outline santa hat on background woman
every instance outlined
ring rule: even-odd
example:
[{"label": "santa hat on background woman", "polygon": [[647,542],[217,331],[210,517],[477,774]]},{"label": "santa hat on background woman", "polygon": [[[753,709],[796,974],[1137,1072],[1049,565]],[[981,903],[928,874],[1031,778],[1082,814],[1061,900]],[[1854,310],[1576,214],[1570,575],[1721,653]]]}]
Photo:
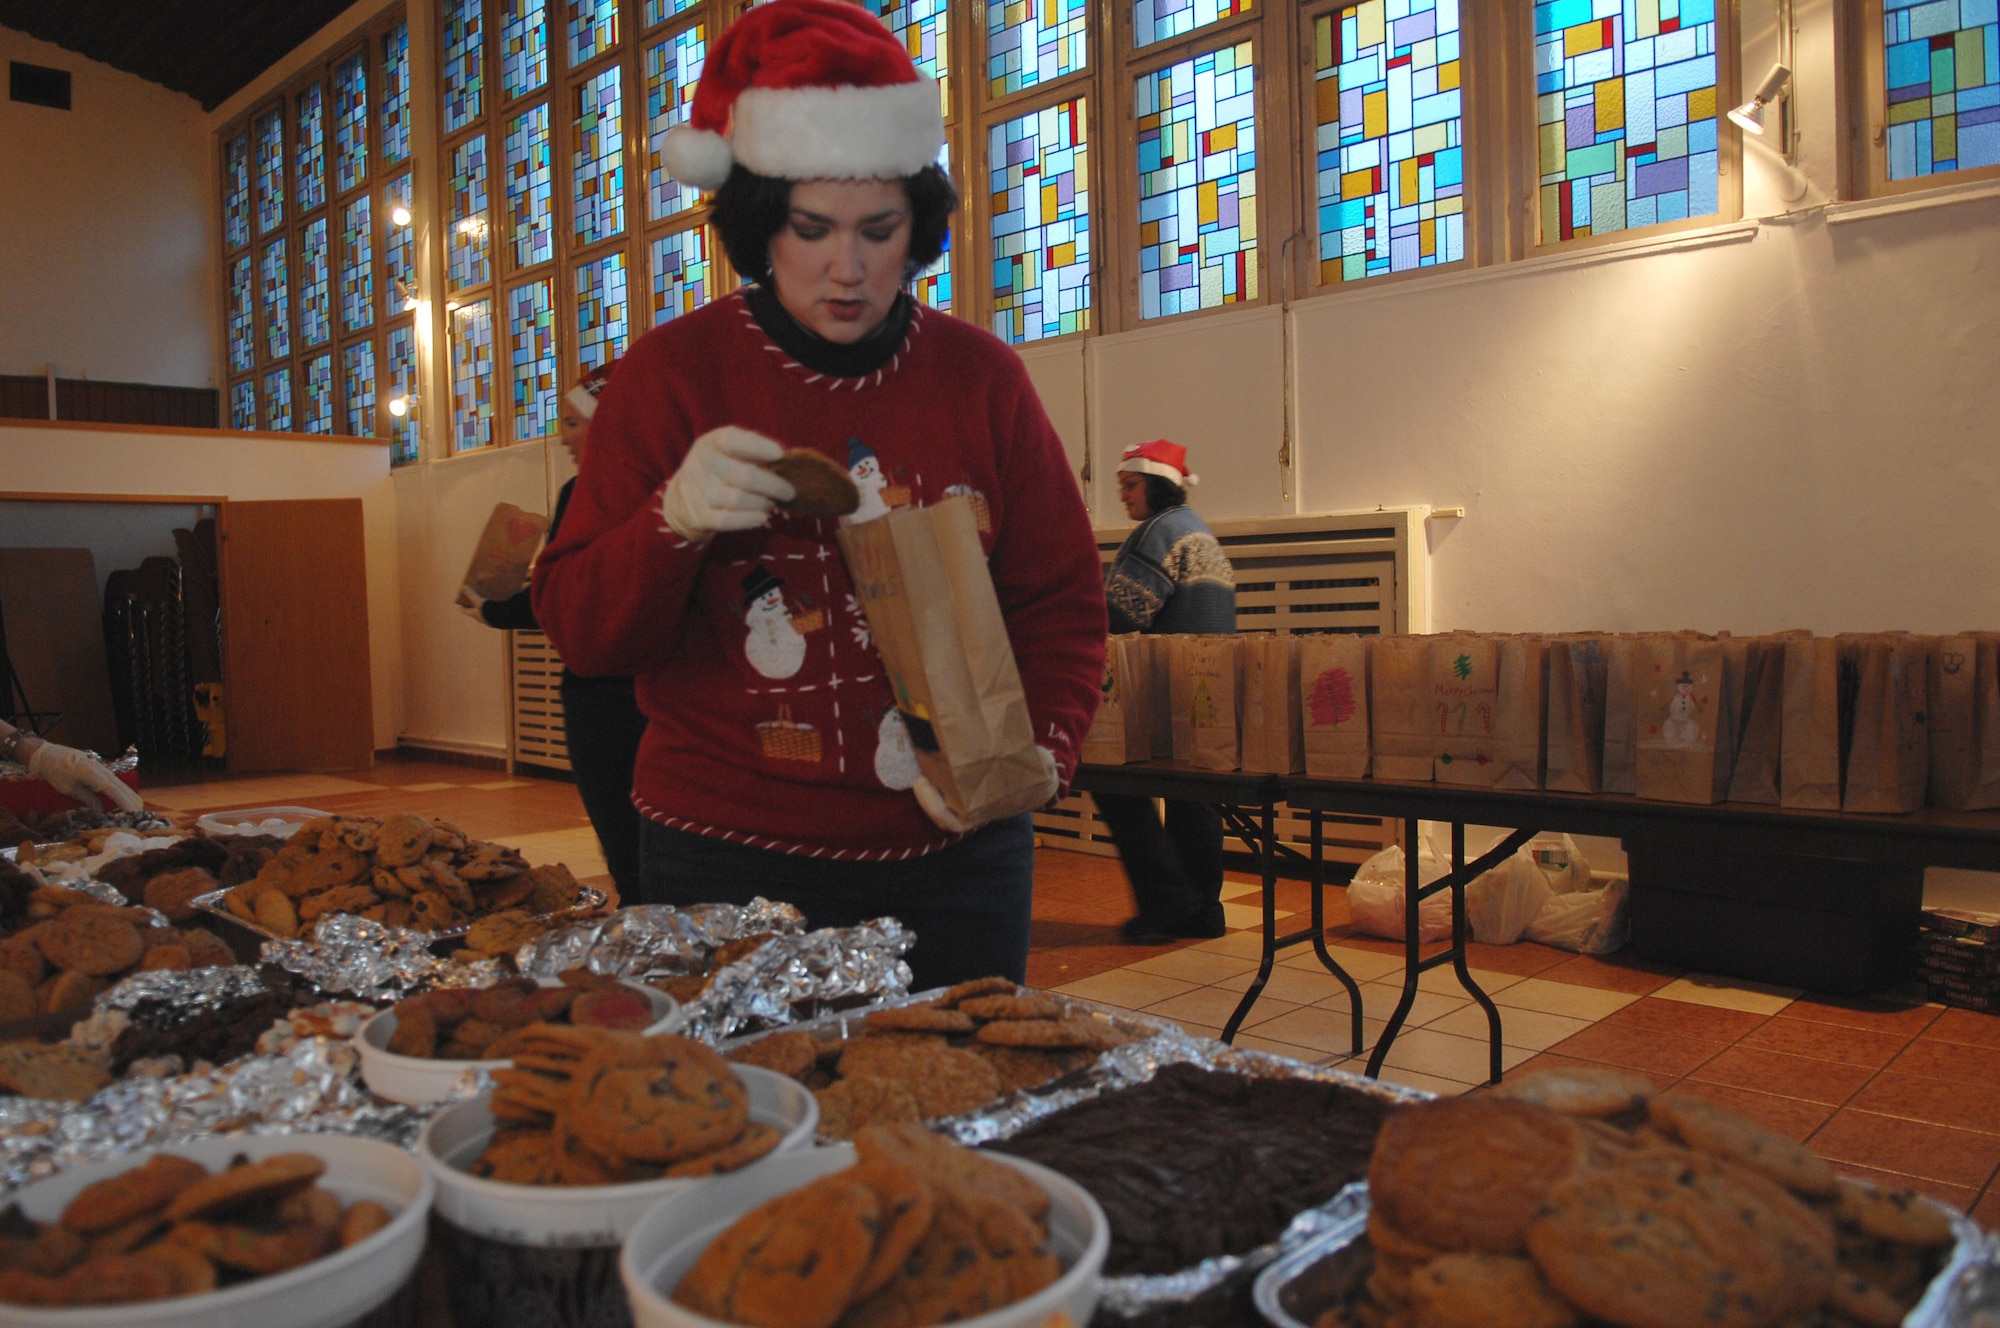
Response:
[{"label": "santa hat on background woman", "polygon": [[1198,477],[1189,471],[1186,447],[1166,440],[1156,440],[1125,447],[1117,471],[1161,476],[1182,489],[1198,485]]},{"label": "santa hat on background woman", "polygon": [[570,389],[564,399],[586,422],[594,416],[598,398],[608,383],[615,361],[609,361],[586,372],[577,384]]},{"label": "santa hat on background woman", "polygon": [[718,189],[736,163],[757,174],[780,179],[893,179],[911,175],[935,163],[945,138],[938,85],[917,70],[903,44],[869,12],[841,0],[772,0],[747,12],[720,36],[707,56],[687,121],[668,132],[661,153],[672,178],[703,189]]}]

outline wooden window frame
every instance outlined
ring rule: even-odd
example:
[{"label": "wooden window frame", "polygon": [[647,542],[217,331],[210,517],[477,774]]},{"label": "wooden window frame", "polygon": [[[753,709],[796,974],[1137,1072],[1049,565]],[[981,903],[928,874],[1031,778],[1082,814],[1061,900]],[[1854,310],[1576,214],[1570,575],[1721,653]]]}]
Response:
[{"label": "wooden window frame", "polygon": [[1889,198],[2000,179],[2000,164],[1891,180],[1887,176],[1886,45],[1883,33],[1884,7],[1880,0],[1838,0],[1835,6],[1836,68],[1841,72],[1836,91],[1836,113],[1846,150],[1840,154],[1839,195],[1842,199]]}]

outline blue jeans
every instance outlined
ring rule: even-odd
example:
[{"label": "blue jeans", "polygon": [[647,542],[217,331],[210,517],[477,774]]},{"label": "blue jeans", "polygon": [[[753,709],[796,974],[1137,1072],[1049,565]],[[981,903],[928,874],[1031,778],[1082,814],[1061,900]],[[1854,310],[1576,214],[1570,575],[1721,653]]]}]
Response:
[{"label": "blue jeans", "polygon": [[877,917],[894,916],[911,929],[918,941],[907,957],[916,991],[993,974],[1024,982],[1028,952],[1033,883],[1034,841],[1030,815],[1024,814],[992,823],[946,849],[917,858],[891,862],[828,861],[758,849],[643,821],[640,902],[682,905],[707,902],[744,903],[758,895],[794,904],[813,928],[850,926]]}]

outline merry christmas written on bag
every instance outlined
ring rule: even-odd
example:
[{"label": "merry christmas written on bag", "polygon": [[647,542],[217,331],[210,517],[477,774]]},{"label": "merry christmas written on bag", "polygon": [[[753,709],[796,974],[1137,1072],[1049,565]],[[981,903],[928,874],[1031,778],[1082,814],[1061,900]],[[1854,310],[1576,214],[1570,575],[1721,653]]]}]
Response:
[{"label": "merry christmas written on bag", "polygon": [[1241,767],[1245,772],[1283,775],[1305,770],[1300,693],[1300,637],[1254,632],[1241,637]]},{"label": "merry christmas written on bag", "polygon": [[1838,810],[1842,789],[1842,752],[1838,645],[1832,637],[1787,636],[1783,643],[1781,732],[1780,737],[1780,804],[1787,808]]},{"label": "merry christmas written on bag", "polygon": [[1594,793],[1602,790],[1606,713],[1606,663],[1604,649],[1607,638],[1593,634],[1556,636],[1548,639],[1545,652],[1548,666],[1544,787],[1558,791]]},{"label": "merry christmas written on bag", "polygon": [[[1844,688],[1852,687],[1852,713],[1843,780],[1842,811],[1898,813],[1916,810],[1924,805],[1930,765],[1929,736],[1927,721],[1929,663],[1926,639],[1888,633],[1838,637]],[[1851,685],[1845,676],[1853,669]]]},{"label": "merry christmas written on bag", "polygon": [[1430,654],[1430,711],[1435,739],[1434,778],[1437,782],[1490,787],[1498,778],[1496,727],[1498,695],[1497,643],[1493,636],[1480,634],[1455,634],[1432,638]]},{"label": "merry christmas written on bag", "polygon": [[1170,644],[1170,693],[1172,705],[1173,760],[1211,770],[1233,771],[1239,768],[1239,638],[1233,635],[1178,635],[1165,638]]},{"label": "merry christmas written on bag", "polygon": [[1495,722],[1496,786],[1507,789],[1541,789],[1544,781],[1548,666],[1546,642],[1538,635],[1519,635],[1500,638],[1497,653],[1498,679]]},{"label": "merry christmas written on bag", "polygon": [[1635,697],[1640,725],[1637,753],[1637,795],[1643,798],[1708,805],[1721,800],[1727,791],[1733,742],[1733,711],[1728,698],[1724,648],[1718,640],[1690,633],[1642,635],[1637,656],[1639,684]]},{"label": "merry christmas written on bag", "polygon": [[1373,776],[1382,779],[1431,782],[1435,763],[1434,715],[1431,706],[1431,638],[1419,636],[1383,636],[1375,639],[1369,658],[1369,693]]},{"label": "merry christmas written on bag", "polygon": [[1370,774],[1369,691],[1369,654],[1375,639],[1337,633],[1308,635],[1300,638],[1299,682],[1305,769],[1310,777],[1332,779],[1362,779]]}]

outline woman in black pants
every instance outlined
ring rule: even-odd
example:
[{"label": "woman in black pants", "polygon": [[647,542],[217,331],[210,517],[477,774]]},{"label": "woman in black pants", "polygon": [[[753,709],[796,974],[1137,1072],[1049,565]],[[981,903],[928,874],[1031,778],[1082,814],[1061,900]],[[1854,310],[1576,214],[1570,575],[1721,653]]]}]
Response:
[{"label": "woman in black pants", "polygon": [[[590,678],[578,675],[565,666],[560,684],[568,756],[578,791],[623,902],[640,903],[639,816],[631,801],[634,762],[647,722],[636,702],[631,677]],[[578,465],[582,464],[598,394],[609,380],[612,365],[608,363],[593,370],[564,397],[560,438]],[[489,626],[509,630],[538,630],[527,587],[506,600],[484,600],[468,587],[461,589],[457,604]],[[576,480],[562,486],[547,535],[552,541],[561,523]]]}]

